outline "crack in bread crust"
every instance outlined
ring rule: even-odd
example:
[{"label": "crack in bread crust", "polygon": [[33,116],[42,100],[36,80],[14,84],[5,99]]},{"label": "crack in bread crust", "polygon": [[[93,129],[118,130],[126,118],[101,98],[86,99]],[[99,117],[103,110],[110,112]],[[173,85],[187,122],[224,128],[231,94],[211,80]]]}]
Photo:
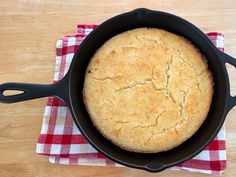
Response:
[{"label": "crack in bread crust", "polygon": [[99,81],[104,81],[117,79],[122,77],[120,76],[111,77],[107,76],[108,77],[100,78],[93,77],[94,80]]},{"label": "crack in bread crust", "polygon": [[166,85],[165,86],[166,94],[169,95],[169,89],[170,75],[171,77],[170,73],[170,69],[172,62],[172,57],[171,55],[171,60],[170,61],[167,65],[166,74]]},{"label": "crack in bread crust", "polygon": [[151,125],[142,125],[144,126],[140,125],[132,127],[131,131],[130,131],[131,133],[134,129],[139,128],[145,128],[156,127],[158,124],[158,120],[166,111],[166,107],[162,112],[157,115],[155,119],[155,123]]},{"label": "crack in bread crust", "polygon": [[150,78],[146,79],[140,82],[136,82],[136,83],[125,86],[114,90],[118,91],[117,92],[119,91],[133,89],[137,88],[139,86],[145,86],[147,84],[152,82],[152,79],[148,79]]},{"label": "crack in bread crust", "polygon": [[184,93],[182,101],[179,105],[180,109],[180,117],[183,119],[185,119],[183,115],[183,113],[184,105],[186,101],[186,97],[190,89],[190,88],[185,92],[184,90]]}]

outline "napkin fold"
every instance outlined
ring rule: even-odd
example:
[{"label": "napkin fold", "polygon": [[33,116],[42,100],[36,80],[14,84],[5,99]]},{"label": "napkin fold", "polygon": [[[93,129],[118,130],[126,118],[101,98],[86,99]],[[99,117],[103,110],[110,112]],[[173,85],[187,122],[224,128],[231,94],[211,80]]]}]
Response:
[{"label": "napkin fold", "polygon": [[[43,117],[42,127],[41,130],[36,147],[36,152],[40,154],[48,156],[51,163],[66,164],[100,166],[123,166],[108,159],[98,152],[87,142],[74,123],[69,110],[63,102],[57,98],[50,97],[46,105]],[[192,159],[177,166],[170,168],[174,170],[185,170],[191,172],[198,172],[210,174],[221,174],[226,167],[226,149],[225,128],[223,127],[216,137],[206,149]],[[73,57],[80,44],[84,39],[97,25],[78,24],[77,26],[76,33],[72,35],[67,35],[59,39],[56,44],[56,62],[55,67],[54,82],[61,80],[68,70]],[[206,34],[215,45],[222,51],[224,51],[224,35],[219,32],[210,32]]]}]

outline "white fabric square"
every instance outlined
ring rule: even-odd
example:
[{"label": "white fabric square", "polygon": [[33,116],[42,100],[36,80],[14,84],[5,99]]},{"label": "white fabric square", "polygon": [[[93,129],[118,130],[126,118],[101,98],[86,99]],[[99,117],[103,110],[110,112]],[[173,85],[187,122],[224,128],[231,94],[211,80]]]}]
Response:
[{"label": "white fabric square", "polygon": [[61,148],[61,144],[52,144],[51,147],[51,154],[60,154]]},{"label": "white fabric square", "polygon": [[200,160],[204,160],[209,161],[210,159],[210,155],[208,150],[203,150],[202,152],[193,158],[194,159]]},{"label": "white fabric square", "polygon": [[68,108],[63,106],[58,106],[57,115],[58,116],[65,118],[67,113]]},{"label": "white fabric square", "polygon": [[36,147],[36,153],[43,153],[44,145],[45,144],[38,143]]},{"label": "white fabric square", "polygon": [[81,133],[75,123],[73,123],[73,127],[72,132],[73,135],[81,134]]},{"label": "white fabric square", "polygon": [[46,134],[48,131],[49,118],[52,107],[50,106],[46,106],[45,108],[43,117],[44,117],[42,124],[41,130],[40,133],[42,134]]},{"label": "white fabric square", "polygon": [[226,158],[226,150],[218,150],[219,156],[219,160],[226,160],[227,156]]},{"label": "white fabric square", "polygon": [[71,144],[70,149],[70,154],[86,153],[95,153],[98,152],[94,149],[91,149],[90,145],[88,144]]},{"label": "white fabric square", "polygon": [[105,159],[89,159],[82,158],[78,159],[78,164],[83,165],[91,165],[102,166],[106,166],[106,162]]},{"label": "white fabric square", "polygon": [[67,158],[60,158],[60,164],[69,164],[69,159]]},{"label": "white fabric square", "polygon": [[71,63],[72,59],[73,59],[74,53],[70,53],[66,55],[66,63]]},{"label": "white fabric square", "polygon": [[58,40],[56,44],[56,48],[62,48],[62,46],[63,40],[59,39],[61,40]]},{"label": "white fabric square", "polygon": [[74,46],[76,42],[76,38],[74,37],[69,37],[68,39],[67,46]]}]

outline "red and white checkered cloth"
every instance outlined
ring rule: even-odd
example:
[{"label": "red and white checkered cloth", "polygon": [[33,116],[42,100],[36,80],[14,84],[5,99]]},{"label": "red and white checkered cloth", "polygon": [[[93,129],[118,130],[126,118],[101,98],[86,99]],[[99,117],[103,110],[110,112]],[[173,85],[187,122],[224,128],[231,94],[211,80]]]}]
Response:
[{"label": "red and white checkered cloth", "polygon": [[[88,165],[99,166],[122,166],[108,159],[98,152],[86,141],[77,128],[73,121],[69,110],[62,101],[57,98],[49,98],[44,112],[41,132],[37,144],[36,152],[45,155],[49,156],[50,163]],[[219,174],[226,168],[226,157],[225,134],[225,128],[223,127],[217,136],[205,150],[192,159],[171,169],[186,170],[192,172],[199,172],[211,174]],[[74,54],[83,40],[97,25],[78,25],[77,28],[76,34],[65,36],[58,40],[56,47],[56,65],[55,69],[54,82],[61,80],[68,70]],[[224,51],[224,35],[221,33],[215,32],[211,32],[206,34],[220,50]]]}]

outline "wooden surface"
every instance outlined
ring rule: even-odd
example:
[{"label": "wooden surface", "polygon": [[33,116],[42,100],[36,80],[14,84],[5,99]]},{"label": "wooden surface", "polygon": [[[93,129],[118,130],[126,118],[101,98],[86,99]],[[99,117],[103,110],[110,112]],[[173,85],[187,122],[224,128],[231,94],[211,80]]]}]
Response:
[{"label": "wooden surface", "polygon": [[[22,82],[43,83],[51,83],[53,78],[55,58],[55,44],[58,38],[66,34],[75,33],[75,28],[77,23],[93,23],[98,24],[110,17],[123,12],[139,7],[144,7],[166,11],[176,14],[185,18],[201,28],[205,31],[222,31],[225,35],[225,51],[236,58],[236,2],[233,0],[210,0],[204,1],[188,0],[182,1],[172,0],[168,1],[162,0],[139,0],[133,1],[121,0],[117,1],[105,0],[98,1],[94,0],[10,0],[1,0],[0,5],[0,83],[12,81]],[[0,177],[21,176],[36,176],[40,177],[49,176],[84,176],[107,176],[111,177],[126,176],[133,176],[137,177],[150,176],[193,176],[207,176],[199,173],[190,173],[167,170],[161,173],[153,174],[138,170],[127,168],[71,166],[50,164],[47,157],[42,156],[35,153],[36,142],[39,134],[42,120],[42,116],[47,98],[30,101],[10,105],[0,104]],[[227,155],[228,161],[226,170],[222,176],[234,176],[236,172],[236,111],[234,108],[228,115],[226,120],[227,138]],[[233,73],[232,90],[236,89],[236,75],[233,67],[229,66],[230,73]]]}]

